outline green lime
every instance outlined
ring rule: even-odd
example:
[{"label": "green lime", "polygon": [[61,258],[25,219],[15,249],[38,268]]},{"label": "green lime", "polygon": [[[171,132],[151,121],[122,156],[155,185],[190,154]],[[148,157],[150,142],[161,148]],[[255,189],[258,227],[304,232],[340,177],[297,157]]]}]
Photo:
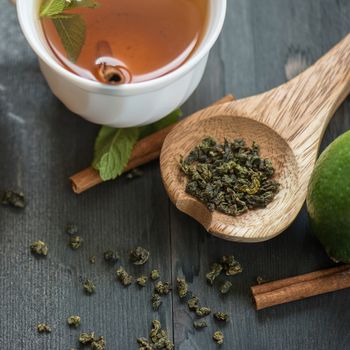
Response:
[{"label": "green lime", "polygon": [[307,197],[307,206],[312,230],[319,239],[325,248],[329,256],[334,260],[350,263],[350,130],[331,143],[321,155],[318,160],[310,180]]}]

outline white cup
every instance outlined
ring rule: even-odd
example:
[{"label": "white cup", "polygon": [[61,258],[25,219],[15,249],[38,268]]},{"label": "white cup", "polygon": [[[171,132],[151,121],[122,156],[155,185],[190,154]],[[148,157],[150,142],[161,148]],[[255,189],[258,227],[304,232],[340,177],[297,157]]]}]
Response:
[{"label": "white cup", "polygon": [[162,118],[183,104],[195,90],[203,76],[210,50],[221,32],[226,12],[226,0],[208,0],[210,5],[209,20],[204,38],[199,47],[188,61],[172,72],[156,79],[144,82],[116,86],[112,86],[89,80],[78,76],[64,68],[59,62],[50,49],[44,36],[39,17],[40,0],[17,0],[17,9],[20,25],[27,40],[38,57],[42,72],[45,77],[52,92],[73,112],[94,123],[118,127],[128,127],[148,124]]}]

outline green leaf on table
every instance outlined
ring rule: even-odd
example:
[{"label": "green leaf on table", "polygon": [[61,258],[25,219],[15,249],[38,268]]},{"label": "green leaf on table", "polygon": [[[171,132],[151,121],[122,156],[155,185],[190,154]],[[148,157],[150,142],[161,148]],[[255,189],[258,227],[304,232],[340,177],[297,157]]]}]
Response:
[{"label": "green leaf on table", "polygon": [[132,128],[118,129],[104,126],[102,126],[95,142],[95,153],[92,165],[99,173],[103,181],[114,179],[118,176],[121,175],[130,158],[132,150],[139,137],[139,127]]},{"label": "green leaf on table", "polygon": [[96,2],[98,1],[90,0],[66,0],[66,4],[65,9],[84,8],[96,8],[100,6],[100,3]]},{"label": "green leaf on table", "polygon": [[141,139],[149,135],[177,122],[182,115],[182,111],[179,109],[177,109],[165,117],[158,121],[149,125],[144,126],[140,128],[140,139]]},{"label": "green leaf on table", "polygon": [[62,14],[60,15],[56,15],[51,17],[61,41],[64,47],[68,57],[71,61],[75,62],[78,58],[85,41],[86,33],[86,26],[85,22],[81,16],[77,14]]},{"label": "green leaf on table", "polygon": [[56,15],[61,13],[64,11],[66,4],[66,0],[47,0],[41,5],[40,10],[40,17],[48,17]]}]

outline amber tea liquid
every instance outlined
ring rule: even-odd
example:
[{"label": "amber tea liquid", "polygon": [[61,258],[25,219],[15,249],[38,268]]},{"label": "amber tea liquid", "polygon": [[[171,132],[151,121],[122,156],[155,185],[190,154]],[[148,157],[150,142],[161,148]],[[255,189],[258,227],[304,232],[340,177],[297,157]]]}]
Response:
[{"label": "amber tea liquid", "polygon": [[79,76],[93,80],[101,80],[96,68],[104,64],[118,68],[124,75],[126,84],[147,81],[164,75],[174,70],[180,66],[190,57],[197,47],[205,31],[208,12],[208,0],[98,0],[100,6],[94,9],[82,8],[71,10],[66,10],[65,13],[80,14],[85,23],[86,30],[84,43],[75,63],[69,59],[55,26],[50,18],[44,18],[42,22],[45,35],[53,52],[63,65]]}]

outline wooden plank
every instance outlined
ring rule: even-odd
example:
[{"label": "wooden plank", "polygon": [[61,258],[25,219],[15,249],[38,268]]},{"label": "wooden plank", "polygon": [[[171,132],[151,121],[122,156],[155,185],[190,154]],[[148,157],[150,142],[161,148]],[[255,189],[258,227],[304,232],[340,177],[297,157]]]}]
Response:
[{"label": "wooden plank", "polygon": [[[172,320],[171,296],[165,297],[159,312],[152,312],[150,300],[152,288],[150,284],[141,291],[136,284],[124,289],[115,279],[113,269],[102,260],[102,252],[108,249],[117,249],[122,257],[122,264],[129,270],[128,250],[140,244],[153,253],[146,267],[130,267],[130,272],[137,274],[150,271],[152,267],[160,268],[163,280],[171,280],[170,257],[170,243],[168,227],[168,201],[161,183],[158,167],[156,162],[146,168],[145,176],[131,181],[124,178],[114,183],[109,183],[78,197],[71,192],[68,175],[90,163],[93,143],[98,128],[73,115],[51,94],[39,71],[34,55],[25,42],[17,23],[14,8],[2,0],[0,42],[1,47],[0,64],[0,168],[1,188],[23,189],[28,199],[28,206],[24,212],[17,212],[8,208],[0,207],[0,347],[8,349],[68,349],[75,346],[79,331],[92,331],[105,336],[109,349],[136,349],[136,337],[148,336],[152,319],[159,318],[171,334]],[[64,227],[69,220],[77,223],[84,241],[82,248],[75,252],[67,247],[67,236],[64,232]],[[36,259],[29,254],[29,243],[40,238],[48,243],[50,252],[46,260]],[[89,297],[84,295],[80,279],[91,278],[96,284],[96,294]],[[66,320],[70,314],[79,314],[83,320],[79,330],[72,330],[67,327]],[[54,331],[49,335],[38,335],[35,326],[42,321],[52,325]],[[90,255],[97,255],[97,263],[93,266],[87,261]]]},{"label": "wooden plank", "polygon": [[[222,328],[225,335],[225,344],[221,349],[347,349],[346,341],[349,337],[349,331],[344,325],[350,314],[343,306],[350,301],[348,292],[344,291],[274,308],[256,313],[251,301],[249,287],[254,284],[256,276],[262,276],[268,279],[277,279],[311,271],[332,265],[318,242],[310,233],[305,208],[292,226],[282,235],[268,242],[257,244],[241,244],[226,242],[211,236],[193,220],[171,207],[171,224],[173,267],[173,274],[186,276],[193,291],[200,296],[204,304],[230,313],[233,320]],[[186,106],[190,111],[200,107],[200,101],[205,101],[213,91],[232,92],[240,98],[261,92],[283,83],[291,75],[315,61],[350,30],[350,3],[345,1],[289,0],[231,0],[228,5],[228,14],[223,33],[210,58],[207,74],[200,88]],[[221,326],[211,320],[209,328],[199,332],[193,330],[192,323],[194,316],[174,297],[175,339],[178,349],[216,349],[210,335]],[[233,286],[231,294],[223,297],[204,281],[211,262],[225,254],[234,254],[244,267],[244,273],[232,278]],[[349,98],[331,122],[324,139],[322,149],[338,135],[350,127]]]}]

